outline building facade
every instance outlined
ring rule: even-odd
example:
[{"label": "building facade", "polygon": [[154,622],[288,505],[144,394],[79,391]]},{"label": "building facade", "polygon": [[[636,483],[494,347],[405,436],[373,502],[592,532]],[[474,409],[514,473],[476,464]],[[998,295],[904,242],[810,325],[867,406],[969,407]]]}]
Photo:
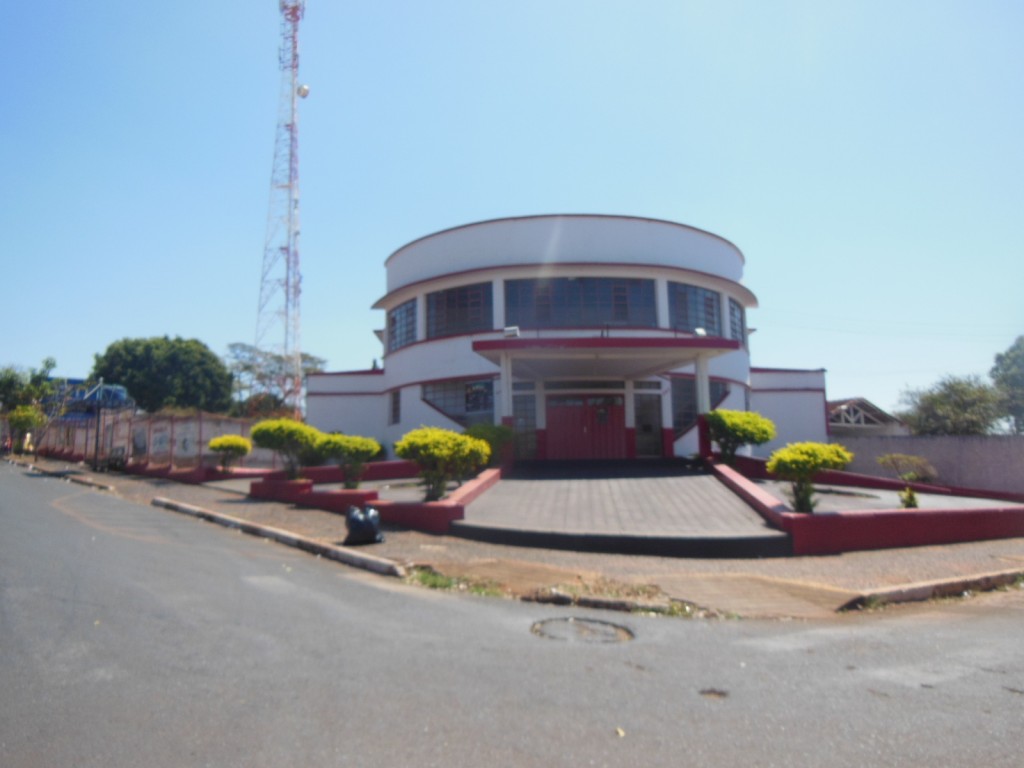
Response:
[{"label": "building facade", "polygon": [[777,422],[780,434],[793,439],[826,439],[823,371],[764,373],[772,392],[752,388],[746,312],[758,305],[755,295],[741,283],[745,258],[736,246],[717,235],[677,223],[625,216],[549,215],[482,221],[429,235],[400,248],[386,260],[387,292],[373,307],[385,313],[386,327],[378,333],[384,347],[383,366],[369,371],[313,374],[307,378],[307,419],[320,429],[372,436],[389,446],[410,430],[425,424],[459,430],[479,422],[511,425],[515,432],[517,459],[625,459],[690,455],[697,451],[697,415],[716,407],[749,411],[763,393],[768,404],[787,394],[784,412],[801,414],[792,431]]}]

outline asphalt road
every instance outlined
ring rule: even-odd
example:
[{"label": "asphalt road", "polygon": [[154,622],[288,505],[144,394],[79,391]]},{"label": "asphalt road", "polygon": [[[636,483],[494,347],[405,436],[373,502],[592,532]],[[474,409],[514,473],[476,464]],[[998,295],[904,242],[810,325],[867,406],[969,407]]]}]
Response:
[{"label": "asphalt road", "polygon": [[3,465],[0,479],[0,767],[73,766],[407,766],[553,765],[1020,766],[1024,760],[1024,590],[818,622],[704,621],[598,613],[424,590],[359,572],[251,537]]}]

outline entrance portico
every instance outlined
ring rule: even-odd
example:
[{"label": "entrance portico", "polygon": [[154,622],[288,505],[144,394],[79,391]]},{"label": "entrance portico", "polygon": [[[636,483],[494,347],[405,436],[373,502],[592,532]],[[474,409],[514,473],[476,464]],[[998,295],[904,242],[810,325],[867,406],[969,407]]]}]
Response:
[{"label": "entrance portico", "polygon": [[[651,377],[692,364],[695,378],[698,414],[707,413],[711,408],[708,359],[740,349],[739,341],[715,337],[561,337],[488,339],[473,341],[473,350],[500,368],[496,417],[521,434],[529,429],[535,432],[534,458],[543,459],[612,459],[671,454],[673,436],[670,393]],[[517,418],[517,410],[530,413],[531,419]]]}]

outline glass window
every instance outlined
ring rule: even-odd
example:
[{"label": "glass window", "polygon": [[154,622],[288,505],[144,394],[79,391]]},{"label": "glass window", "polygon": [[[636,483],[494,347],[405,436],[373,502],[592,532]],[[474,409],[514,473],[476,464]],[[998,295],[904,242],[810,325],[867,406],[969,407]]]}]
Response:
[{"label": "glass window", "polygon": [[627,327],[657,327],[654,280],[619,278],[551,278],[509,280],[505,281],[506,325],[517,325],[523,328],[548,328],[601,327],[611,324]]},{"label": "glass window", "polygon": [[[694,378],[674,377],[671,380],[672,394],[673,429],[677,438],[695,425],[697,420],[697,407],[696,382]],[[729,390],[727,383],[711,380],[710,385],[710,392],[711,408],[713,409],[727,397]]]},{"label": "glass window", "polygon": [[396,390],[391,392],[390,397],[389,424],[398,424],[401,420],[401,390]]},{"label": "glass window", "polygon": [[745,326],[744,309],[742,305],[734,299],[729,298],[730,339],[739,341],[742,345],[746,343],[745,334]]},{"label": "glass window", "polygon": [[669,310],[671,327],[677,330],[692,332],[699,328],[703,328],[709,336],[721,336],[720,295],[716,292],[696,286],[678,283],[669,283]]},{"label": "glass window", "polygon": [[388,352],[394,351],[416,341],[416,299],[414,298],[400,305],[389,312],[388,317]]},{"label": "glass window", "polygon": [[478,423],[493,423],[494,414],[493,399],[493,382],[489,380],[455,380],[451,381],[435,382],[422,385],[422,394],[423,400],[457,423],[465,427]]},{"label": "glass window", "polygon": [[427,339],[492,329],[492,286],[489,282],[465,286],[427,294]]}]

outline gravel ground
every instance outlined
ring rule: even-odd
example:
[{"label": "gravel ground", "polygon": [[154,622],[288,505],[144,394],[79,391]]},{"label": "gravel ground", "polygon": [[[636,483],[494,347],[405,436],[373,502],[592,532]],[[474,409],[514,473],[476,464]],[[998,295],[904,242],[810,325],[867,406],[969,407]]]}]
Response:
[{"label": "gravel ground", "polygon": [[[736,582],[738,590],[750,591],[750,583],[765,583],[771,580],[795,581],[803,586],[862,593],[918,582],[958,578],[1012,569],[1024,570],[1024,538],[844,554],[835,556],[756,559],[694,559],[598,554],[502,546],[410,531],[386,529],[384,543],[362,548],[366,552],[407,565],[429,566],[440,572],[498,585],[510,594],[521,595],[547,587],[575,586],[579,591],[616,595],[657,593],[656,584],[678,584],[719,575],[723,582]],[[154,497],[162,497],[328,542],[340,543],[346,534],[343,516],[321,511],[298,508],[274,502],[255,501],[235,491],[113,473],[92,475],[84,468],[41,458],[35,465],[47,472],[73,473],[110,486],[119,497],[148,505]],[[747,584],[736,576],[750,577]]]}]

